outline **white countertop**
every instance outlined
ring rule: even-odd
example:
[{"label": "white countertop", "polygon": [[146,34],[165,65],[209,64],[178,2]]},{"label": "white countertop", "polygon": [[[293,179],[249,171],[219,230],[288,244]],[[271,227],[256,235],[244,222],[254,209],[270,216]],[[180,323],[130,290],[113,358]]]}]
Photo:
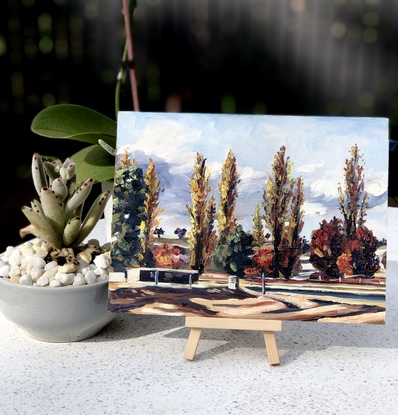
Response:
[{"label": "white countertop", "polygon": [[204,329],[193,361],[185,360],[183,355],[189,332],[182,317],[119,315],[98,335],[86,341],[62,344],[43,343],[30,338],[0,314],[0,348],[1,352],[0,377],[0,414],[33,415],[62,414],[113,415],[137,414],[141,415],[202,414],[221,415],[234,414],[310,415],[314,414],[369,415],[396,415],[398,411],[398,251],[397,245],[398,209],[389,208],[389,217],[386,324],[382,326],[304,322],[283,322],[282,332],[275,332],[281,365],[269,366],[262,332]]}]

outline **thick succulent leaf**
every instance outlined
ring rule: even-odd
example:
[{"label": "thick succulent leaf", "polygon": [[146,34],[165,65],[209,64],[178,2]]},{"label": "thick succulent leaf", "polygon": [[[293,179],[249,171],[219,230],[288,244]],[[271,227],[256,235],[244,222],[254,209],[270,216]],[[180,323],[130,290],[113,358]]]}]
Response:
[{"label": "thick succulent leaf", "polygon": [[64,247],[68,247],[72,246],[73,243],[79,234],[80,229],[81,225],[81,219],[80,217],[76,217],[72,219],[66,224],[64,231],[63,238]]},{"label": "thick succulent leaf", "polygon": [[51,246],[57,249],[62,249],[62,242],[56,233],[53,228],[46,219],[46,218],[41,215],[41,213],[34,210],[26,206],[22,207],[22,211],[25,215],[31,224],[28,226],[20,230],[20,236],[23,237],[30,233],[40,239],[46,242]]},{"label": "thick succulent leaf", "polygon": [[60,169],[60,175],[62,179],[68,181],[73,180],[74,177],[75,179],[76,173],[76,165],[72,159],[73,158],[67,158],[63,164]]},{"label": "thick succulent leaf", "polygon": [[33,181],[36,191],[39,195],[42,188],[48,186],[47,176],[46,176],[44,164],[42,158],[38,153],[34,153],[33,155],[32,162],[32,177]]},{"label": "thick succulent leaf", "polygon": [[36,234],[36,228],[31,224],[29,224],[29,225],[25,227],[20,229],[19,234],[21,238],[23,238],[28,235],[35,235],[33,236],[38,237]]},{"label": "thick succulent leaf", "polygon": [[49,224],[53,227],[55,232],[59,235],[61,235],[64,227],[64,205],[55,192],[48,188],[44,188],[41,190],[40,197],[41,205],[45,216]]},{"label": "thick succulent leaf", "polygon": [[109,180],[113,180],[115,167],[115,157],[110,154],[97,144],[85,148],[74,154],[72,157],[77,167],[77,182],[81,183],[89,178],[93,179],[94,183],[100,183]]},{"label": "thick succulent leaf", "polygon": [[37,212],[37,214],[43,216],[41,217],[45,217],[45,215],[42,207],[40,202],[36,200],[33,200],[31,203],[31,208]]},{"label": "thick succulent leaf", "polygon": [[93,181],[90,177],[90,179],[86,180],[76,191],[72,196],[67,202],[65,208],[65,214],[67,217],[71,214],[69,213],[74,211],[85,202],[91,191],[93,185]]},{"label": "thick succulent leaf", "polygon": [[60,175],[59,171],[60,167],[58,163],[56,162],[45,161],[44,164],[45,169],[50,181],[53,181],[60,177]]},{"label": "thick succulent leaf", "polygon": [[84,240],[91,232],[98,221],[101,217],[110,196],[110,192],[106,191],[98,196],[87,213],[82,224],[78,238],[74,241],[73,245],[77,246],[84,241]]},{"label": "thick succulent leaf", "polygon": [[106,116],[84,106],[68,104],[59,104],[44,109],[36,115],[32,122],[31,129],[34,133],[45,137],[76,140],[93,144],[98,143],[98,139],[101,139],[114,148],[116,147],[116,137],[117,123]]},{"label": "thick succulent leaf", "polygon": [[59,178],[56,178],[52,183],[51,188],[59,198],[61,200],[59,201],[64,201],[68,194],[68,189],[65,183]]},{"label": "thick succulent leaf", "polygon": [[64,212],[65,216],[65,223],[66,223],[70,220],[75,217],[83,217],[83,215],[84,203],[82,203],[78,208],[72,211],[68,212]]}]

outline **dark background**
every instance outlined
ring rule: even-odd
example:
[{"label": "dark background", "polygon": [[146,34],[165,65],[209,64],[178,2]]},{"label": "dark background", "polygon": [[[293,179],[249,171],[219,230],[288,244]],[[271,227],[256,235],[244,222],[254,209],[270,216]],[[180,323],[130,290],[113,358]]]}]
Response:
[{"label": "dark background", "polygon": [[[135,62],[141,111],[178,111],[182,112],[354,116],[386,117],[390,120],[390,170],[389,187],[390,205],[398,194],[396,140],[398,137],[398,1],[375,0],[138,0],[133,23]],[[20,208],[36,197],[30,175],[30,165],[33,152],[56,155],[62,159],[73,154],[81,145],[73,141],[45,139],[30,133],[30,122],[43,107],[59,103],[73,103],[87,106],[115,119],[114,92],[125,40],[121,0],[2,0],[0,7],[0,94],[1,154],[0,253],[6,246],[20,244],[19,229],[28,224]],[[122,101],[122,110],[133,110],[129,88],[125,89]]]}]

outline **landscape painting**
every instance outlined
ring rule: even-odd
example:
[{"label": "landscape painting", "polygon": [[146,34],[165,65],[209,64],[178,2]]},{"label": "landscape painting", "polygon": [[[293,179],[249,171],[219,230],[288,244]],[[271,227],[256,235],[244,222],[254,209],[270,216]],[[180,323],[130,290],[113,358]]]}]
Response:
[{"label": "landscape painting", "polygon": [[108,308],[111,312],[120,313],[273,320],[295,320],[319,322],[385,324],[386,302],[388,176],[388,120],[384,118],[246,115],[175,113],[120,112],[118,119],[112,222],[113,242]]}]

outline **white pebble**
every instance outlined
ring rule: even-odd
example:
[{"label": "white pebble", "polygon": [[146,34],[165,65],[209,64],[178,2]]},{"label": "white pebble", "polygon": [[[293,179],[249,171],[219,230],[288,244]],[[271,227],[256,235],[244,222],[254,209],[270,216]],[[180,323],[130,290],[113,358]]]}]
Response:
[{"label": "white pebble", "polygon": [[22,265],[20,266],[21,270],[21,274],[25,273],[30,274],[33,267],[33,266],[28,263],[25,263],[23,267]]},{"label": "white pebble", "polygon": [[98,267],[93,270],[96,274],[97,276],[104,275],[108,275],[108,269],[102,268],[101,268]]},{"label": "white pebble", "polygon": [[13,277],[21,275],[20,268],[18,265],[14,265],[10,267],[9,276],[12,277]]},{"label": "white pebble", "polygon": [[49,286],[52,287],[60,287],[62,286],[61,282],[55,279],[54,279],[50,281]]},{"label": "white pebble", "polygon": [[93,261],[96,266],[100,268],[108,268],[110,265],[110,259],[104,254],[100,254],[102,255],[98,255]]},{"label": "white pebble", "polygon": [[47,271],[54,268],[58,266],[58,263],[54,260],[46,264],[45,265],[44,270]]},{"label": "white pebble", "polygon": [[97,278],[97,277],[94,271],[90,270],[91,271],[87,271],[84,275],[84,278],[87,284],[92,284],[96,282]]},{"label": "white pebble", "polygon": [[17,248],[10,246],[8,246],[5,251],[4,253],[4,257],[8,260],[8,259],[15,250],[17,250]]},{"label": "white pebble", "polygon": [[28,244],[21,245],[19,249],[20,253],[25,257],[30,256],[35,254],[33,253],[35,253],[32,245],[28,243]]},{"label": "white pebble", "polygon": [[28,264],[34,267],[39,267],[44,268],[46,264],[45,260],[39,256],[37,255],[35,255],[28,257]]},{"label": "white pebble", "polygon": [[14,265],[19,265],[21,264],[22,256],[19,250],[15,249],[9,257],[9,264],[13,266]]},{"label": "white pebble", "polygon": [[23,256],[21,262],[20,266],[26,269],[28,264],[28,257]]},{"label": "white pebble", "polygon": [[75,274],[73,273],[65,273],[57,272],[55,276],[55,279],[59,281],[62,285],[72,285],[74,280]]},{"label": "white pebble", "polygon": [[45,258],[48,254],[48,250],[44,248],[40,248],[36,250],[35,249],[35,253],[38,257],[42,258]]},{"label": "white pebble", "polygon": [[43,275],[37,280],[36,285],[41,286],[47,286],[49,283],[49,279],[45,276]]},{"label": "white pebble", "polygon": [[78,272],[84,275],[87,272],[91,269],[90,266],[87,266],[85,267],[80,268],[80,266],[77,271]]},{"label": "white pebble", "polygon": [[73,285],[86,285],[86,282],[84,276],[80,273],[78,273],[74,278]]},{"label": "white pebble", "polygon": [[58,267],[54,267],[56,268],[51,268],[43,273],[43,277],[44,276],[50,280],[55,278],[55,276],[58,271]]},{"label": "white pebble", "polygon": [[33,285],[33,280],[31,276],[27,274],[23,274],[19,279],[19,283],[25,285]]},{"label": "white pebble", "polygon": [[9,277],[10,266],[6,264],[0,267],[0,277],[4,277],[3,278]]},{"label": "white pebble", "polygon": [[32,268],[30,274],[31,278],[36,281],[39,277],[40,278],[43,274],[44,269],[42,267],[38,267],[36,266]]}]

